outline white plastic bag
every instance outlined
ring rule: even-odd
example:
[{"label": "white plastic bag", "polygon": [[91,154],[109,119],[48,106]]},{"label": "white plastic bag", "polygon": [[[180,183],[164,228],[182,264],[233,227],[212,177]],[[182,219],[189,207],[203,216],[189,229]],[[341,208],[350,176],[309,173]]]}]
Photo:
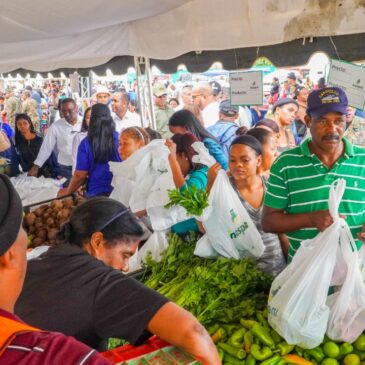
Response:
[{"label": "white plastic bag", "polygon": [[342,286],[333,294],[328,297],[327,304],[330,308],[330,312],[327,333],[328,337],[334,340],[339,341],[354,342],[357,338],[365,329],[365,288],[360,267],[359,253],[347,223],[344,221],[341,231],[339,252],[341,252],[347,267],[347,272]]},{"label": "white plastic bag", "polygon": [[210,192],[209,197],[210,214],[206,217],[202,217],[201,220],[212,246],[221,256],[238,259],[247,256],[258,258],[263,254],[265,248],[260,234],[257,229],[233,188],[225,171],[220,170]]},{"label": "white plastic bag", "polygon": [[218,253],[214,248],[207,235],[205,234],[197,241],[196,246],[194,251],[194,255],[205,258],[216,258],[218,255]]},{"label": "white plastic bag", "polygon": [[25,173],[13,178],[12,176],[11,181],[14,187],[17,191],[22,201],[23,206],[34,204],[39,202],[56,198],[59,191],[66,179],[64,178],[60,180],[42,177],[33,177],[29,176]]},{"label": "white plastic bag", "polygon": [[214,165],[216,161],[213,156],[211,156],[208,150],[205,146],[203,142],[194,142],[192,145],[193,149],[199,154],[194,156],[193,155],[192,161],[195,163],[203,164],[209,168]]},{"label": "white plastic bag", "polygon": [[296,344],[304,348],[314,348],[322,342],[326,331],[329,315],[329,308],[326,304],[327,296],[336,262],[339,239],[343,221],[338,214],[338,208],[344,192],[346,184],[345,180],[341,179],[330,185],[329,210],[331,215],[334,219],[334,223],[324,231],[319,233],[315,238],[303,241],[291,263],[283,272],[279,274],[272,284],[268,304],[269,314],[268,319],[271,326],[290,344]]},{"label": "white plastic bag", "polygon": [[163,140],[155,140],[136,152],[125,161],[121,163],[110,163],[110,167],[113,174],[113,179],[112,184],[114,188],[111,197],[120,201],[129,207],[135,212],[146,210],[150,218],[153,229],[158,230],[168,229],[173,225],[186,219],[186,214],[184,208],[177,208],[165,209],[164,206],[169,202],[168,191],[175,188],[172,174],[168,159],[170,153]]},{"label": "white plastic bag", "polygon": [[151,253],[152,259],[158,262],[161,260],[163,253],[168,247],[168,243],[166,235],[166,231],[155,231],[146,242],[138,252],[137,261],[140,266],[145,260],[148,254]]}]

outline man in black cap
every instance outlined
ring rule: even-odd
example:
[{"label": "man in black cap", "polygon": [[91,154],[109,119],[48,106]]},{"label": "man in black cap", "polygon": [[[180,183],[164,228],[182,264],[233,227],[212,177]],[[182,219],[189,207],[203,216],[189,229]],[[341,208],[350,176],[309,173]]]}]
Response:
[{"label": "man in black cap", "polygon": [[27,247],[27,236],[22,227],[22,202],[7,176],[0,174],[0,293],[0,365],[55,364],[72,364],[103,365],[112,364],[94,350],[70,337],[57,333],[46,332],[27,325],[13,314],[15,303],[22,289],[27,265],[26,253]]},{"label": "man in black cap", "polygon": [[219,141],[226,156],[229,158],[229,150],[231,143],[236,136],[236,132],[239,127],[236,122],[239,112],[239,107],[231,105],[229,100],[225,100],[220,103],[219,108],[219,120],[212,126],[208,128],[208,131],[214,135],[217,139]]}]

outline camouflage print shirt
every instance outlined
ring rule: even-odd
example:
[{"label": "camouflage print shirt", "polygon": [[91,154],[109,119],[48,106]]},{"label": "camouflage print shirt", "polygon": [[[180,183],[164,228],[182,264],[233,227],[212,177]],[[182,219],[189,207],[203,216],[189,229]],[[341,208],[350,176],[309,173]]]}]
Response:
[{"label": "camouflage print shirt", "polygon": [[6,100],[5,105],[6,117],[13,129],[15,129],[15,114],[20,112],[21,110],[21,104],[19,99],[14,96],[13,96]]},{"label": "camouflage print shirt", "polygon": [[365,119],[355,116],[351,124],[347,129],[344,135],[352,144],[362,147],[365,147]]}]

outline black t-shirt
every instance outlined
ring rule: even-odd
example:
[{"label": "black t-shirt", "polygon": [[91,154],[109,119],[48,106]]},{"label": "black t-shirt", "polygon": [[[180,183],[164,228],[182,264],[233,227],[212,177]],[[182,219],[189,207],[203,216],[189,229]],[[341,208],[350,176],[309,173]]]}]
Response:
[{"label": "black t-shirt", "polygon": [[28,172],[32,167],[34,162],[37,157],[43,141],[42,137],[38,135],[34,139],[30,140],[26,140],[22,138],[18,144],[17,142],[16,148],[19,155],[20,164],[21,164],[23,171]]},{"label": "black t-shirt", "polygon": [[145,328],[154,315],[169,300],[135,280],[126,276],[119,271],[111,268],[78,247],[67,245],[61,245],[50,249],[38,258],[29,261],[23,290],[16,304],[15,313],[27,323],[45,330],[61,332],[75,337],[82,342],[101,351],[106,349],[106,339],[110,337],[122,338],[134,344],[139,344],[150,336]]}]

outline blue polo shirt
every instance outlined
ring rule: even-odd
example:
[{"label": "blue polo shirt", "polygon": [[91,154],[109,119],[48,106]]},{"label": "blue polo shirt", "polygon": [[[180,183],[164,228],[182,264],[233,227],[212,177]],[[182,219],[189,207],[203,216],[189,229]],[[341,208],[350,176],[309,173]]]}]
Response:
[{"label": "blue polo shirt", "polygon": [[114,133],[115,152],[113,155],[109,156],[108,162],[101,163],[97,163],[94,161],[94,157],[88,137],[84,138],[80,144],[78,150],[77,157],[76,170],[84,171],[88,171],[87,196],[89,197],[101,195],[109,195],[113,189],[111,185],[112,177],[113,177],[109,166],[109,161],[118,162],[122,162],[118,152],[118,147],[119,143],[118,138],[118,133]]}]

